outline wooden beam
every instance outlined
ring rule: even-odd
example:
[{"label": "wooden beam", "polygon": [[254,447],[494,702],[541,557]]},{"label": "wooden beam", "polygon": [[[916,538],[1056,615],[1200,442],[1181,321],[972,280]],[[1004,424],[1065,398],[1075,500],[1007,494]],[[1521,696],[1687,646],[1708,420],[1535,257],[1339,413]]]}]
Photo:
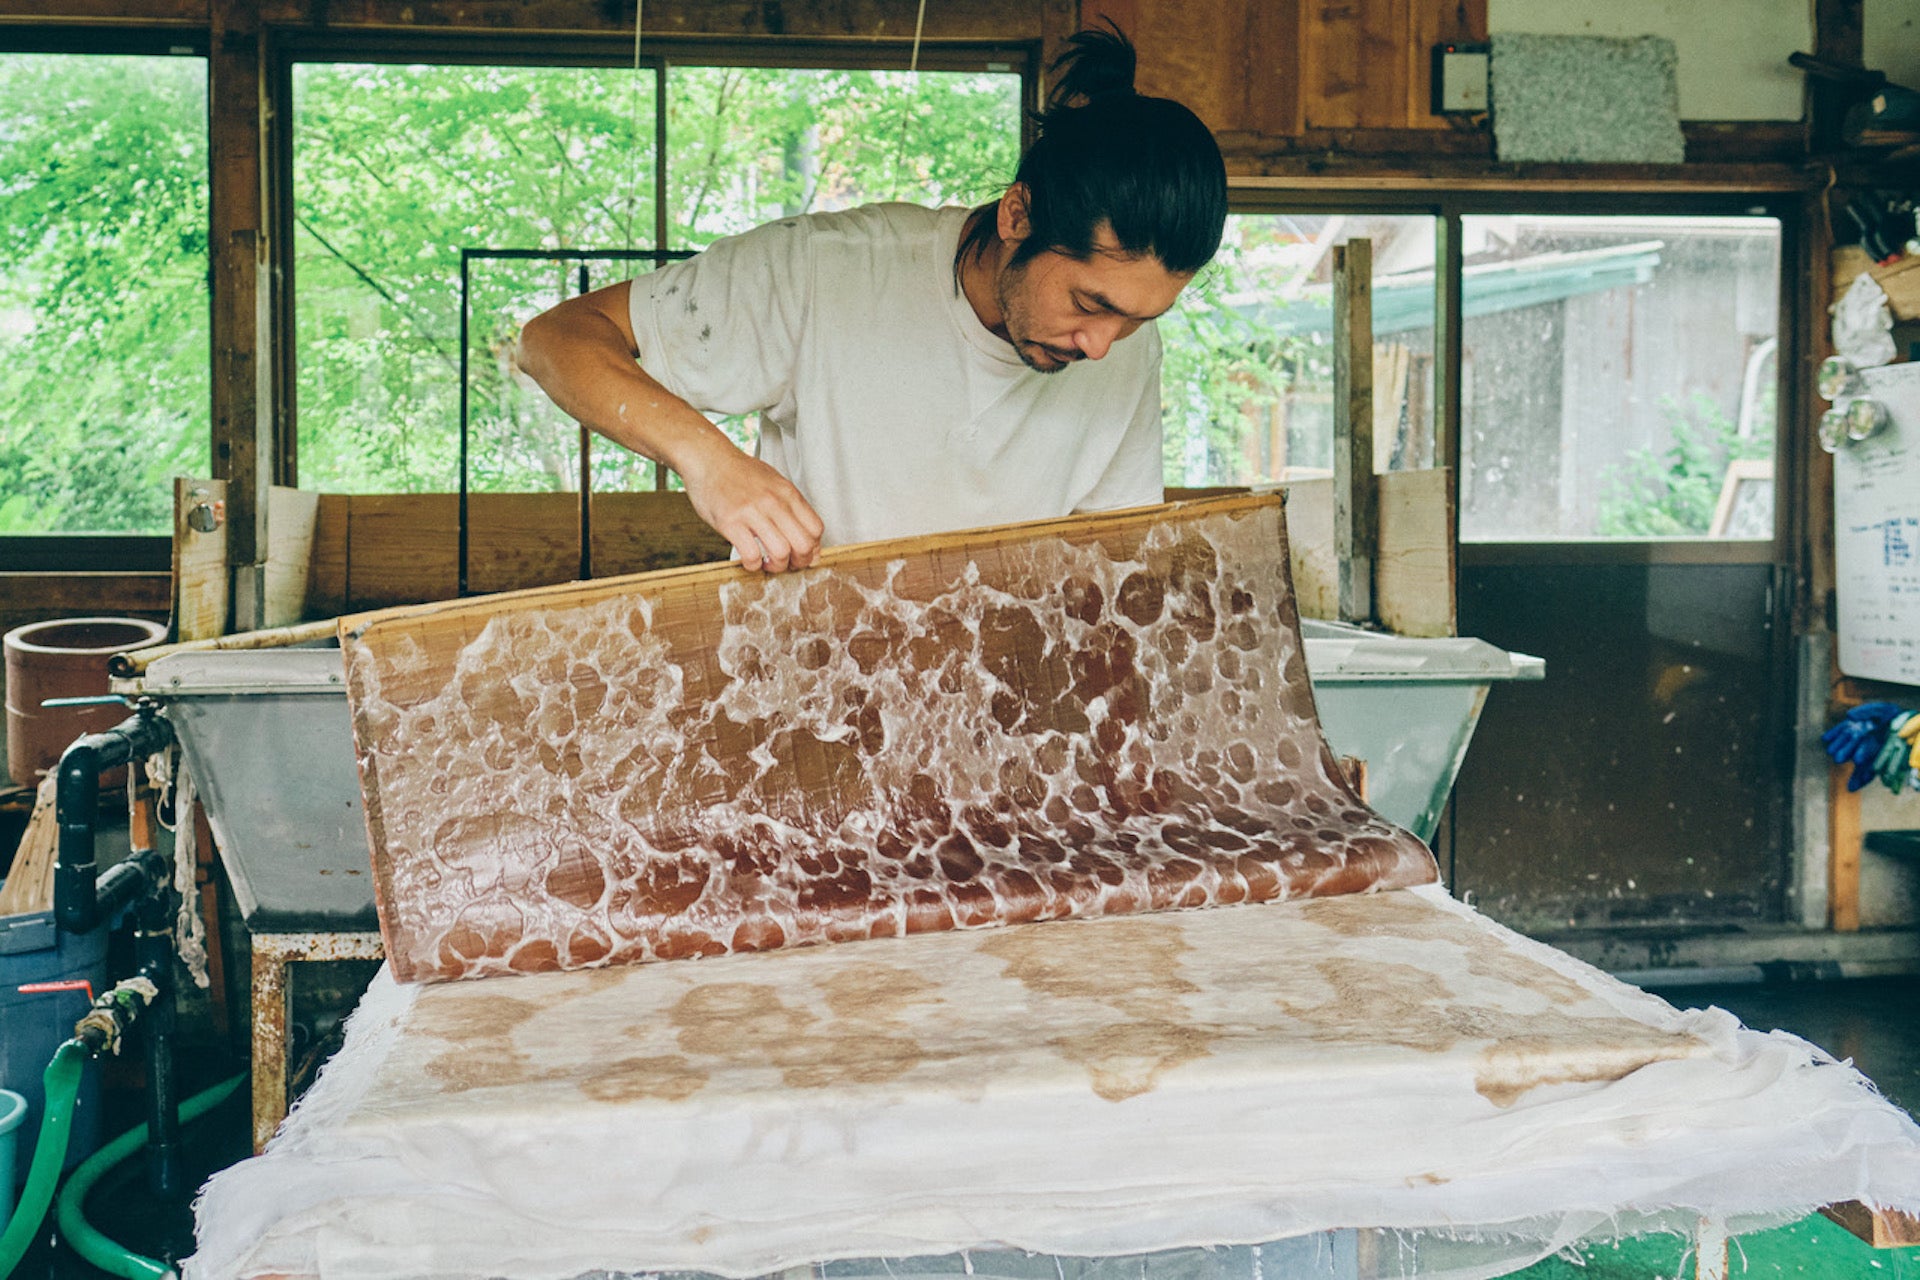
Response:
[{"label": "wooden beam", "polygon": [[[1849,68],[1864,67],[1864,0],[1814,0],[1814,55],[1827,63]],[[1808,146],[1815,154],[1843,150],[1842,126],[1845,109],[1861,95],[1834,81],[1809,76],[1807,90]]]},{"label": "wooden beam", "polygon": [[1378,543],[1374,583],[1375,611],[1381,624],[1394,634],[1419,637],[1443,637],[1458,634],[1455,609],[1457,571],[1453,530],[1453,483],[1449,469],[1385,472],[1378,476]]},{"label": "wooden beam", "polygon": [[[1142,507],[876,542],[845,544],[823,549],[814,568],[860,562],[873,554],[875,546],[884,546],[890,555],[910,557],[953,547],[979,549],[1022,540],[1057,536],[1092,537],[1136,519]],[[384,618],[435,619],[426,625],[438,631],[458,625],[449,619],[486,617],[498,612],[501,606],[481,599],[448,599],[426,602],[425,606],[376,609],[341,617],[338,621],[341,636],[355,635]],[[538,608],[552,602],[588,605],[629,592],[628,576],[585,583],[565,583],[522,591],[516,598],[512,608]],[[654,574],[655,584],[702,585],[755,578],[736,562],[721,561],[692,564]],[[1213,498],[1209,514],[1236,515],[1273,503],[1271,493]],[[435,495],[450,501],[452,495]]]},{"label": "wooden beam", "polygon": [[25,572],[0,574],[0,599],[7,601],[0,613],[0,626],[9,628],[45,618],[101,614],[137,614],[165,617],[171,605],[172,574],[165,572]]},{"label": "wooden beam", "polygon": [[1451,503],[1458,509],[1457,481],[1461,473],[1462,369],[1464,349],[1463,277],[1464,255],[1462,216],[1456,211],[1445,212],[1436,220],[1437,248],[1435,336],[1434,340],[1436,405],[1433,425],[1435,465],[1450,468],[1456,484]]},{"label": "wooden beam", "polygon": [[[1477,156],[1419,155],[1407,148],[1404,136],[1382,139],[1358,129],[1334,135],[1312,134],[1289,140],[1225,137],[1220,139],[1231,185],[1243,192],[1268,188],[1286,192],[1455,191],[1684,194],[1750,194],[1818,191],[1827,183],[1827,171],[1803,164],[1568,165],[1499,163]],[[1369,147],[1369,141],[1391,141],[1392,147]]]},{"label": "wooden beam", "polygon": [[173,580],[174,584],[172,638],[177,641],[204,640],[227,633],[231,607],[226,483],[216,480],[197,480],[183,477],[175,479]]},{"label": "wooden beam", "polygon": [[1819,397],[1813,373],[1832,350],[1829,314],[1837,293],[1830,264],[1832,238],[1824,196],[1809,195],[1801,200],[1797,229],[1783,247],[1781,316],[1792,317],[1796,332],[1783,334],[1782,352],[1791,351],[1798,357],[1781,365],[1784,376],[1781,403],[1793,407],[1791,421],[1807,424],[1807,428],[1785,432],[1781,445],[1782,479],[1777,500],[1787,500],[1788,549],[1799,590],[1794,592],[1792,635],[1801,636],[1829,630],[1836,588],[1833,456],[1818,447],[1811,427],[1829,405]]},{"label": "wooden beam", "polygon": [[1830,772],[1830,793],[1829,812],[1831,868],[1829,894],[1830,927],[1837,932],[1857,932],[1860,928],[1860,866],[1863,838],[1861,819],[1861,797],[1857,791],[1849,791],[1845,784],[1851,770],[1836,766]]},{"label": "wooden beam", "polygon": [[[332,31],[370,29],[482,33],[633,34],[635,0],[264,0],[258,6],[262,24],[279,27],[321,27]],[[911,41],[920,12],[919,0],[749,0],[645,0],[644,33],[667,35]],[[1041,38],[1041,6],[1037,3],[1008,3],[1004,0],[945,0],[926,6],[923,40]]]},{"label": "wooden beam", "polygon": [[[236,5],[230,0],[0,0],[0,23],[83,24],[147,27],[209,26],[222,22],[222,11],[243,7],[256,13],[259,26],[311,29],[632,36],[635,0],[266,0]],[[912,41],[919,0],[780,0],[646,0],[646,33],[724,37],[780,37]],[[944,0],[927,8],[923,39],[1039,39],[1042,4],[996,0]]]},{"label": "wooden beam", "polygon": [[1876,1249],[1884,1249],[1920,1245],[1920,1217],[1897,1210],[1881,1209],[1854,1200],[1821,1208],[1821,1213]]},{"label": "wooden beam", "polygon": [[272,380],[269,279],[262,162],[263,38],[255,5],[246,0],[214,0],[209,65],[209,119],[213,470],[227,484],[228,562],[233,579],[234,625],[246,631],[264,625],[269,489],[273,481]]},{"label": "wooden beam", "polygon": [[0,0],[0,25],[107,24],[123,27],[206,27],[210,19],[210,0]]},{"label": "wooden beam", "polygon": [[1294,480],[1283,485],[1291,572],[1297,607],[1301,616],[1333,621],[1339,617],[1339,578],[1334,547],[1334,482],[1330,479]]},{"label": "wooden beam", "polygon": [[1378,537],[1378,499],[1374,466],[1371,285],[1372,265],[1370,240],[1355,238],[1333,248],[1333,366],[1335,549],[1337,559],[1339,615],[1343,621],[1364,622],[1373,618],[1373,573]]}]

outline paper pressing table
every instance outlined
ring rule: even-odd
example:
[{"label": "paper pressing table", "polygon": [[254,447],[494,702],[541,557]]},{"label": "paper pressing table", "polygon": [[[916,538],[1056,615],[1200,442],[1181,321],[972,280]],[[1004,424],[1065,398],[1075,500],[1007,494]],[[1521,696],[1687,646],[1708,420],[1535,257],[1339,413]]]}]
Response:
[{"label": "paper pressing table", "polygon": [[998,1247],[1080,1257],[1277,1240],[1340,1228],[1441,1229],[1382,1252],[1379,1274],[1496,1275],[1592,1234],[1771,1226],[1836,1201],[1920,1211],[1920,1128],[1854,1071],[1790,1035],[1749,1032],[1722,1010],[1685,1012],[1503,928],[1431,887],[1372,895],[914,936],[777,953],[417,987],[377,978],[334,1060],[264,1154],[215,1176],[201,1198],[194,1278],[243,1275],[568,1277],[600,1269],[709,1271],[740,1277],[836,1259],[910,1257]]}]

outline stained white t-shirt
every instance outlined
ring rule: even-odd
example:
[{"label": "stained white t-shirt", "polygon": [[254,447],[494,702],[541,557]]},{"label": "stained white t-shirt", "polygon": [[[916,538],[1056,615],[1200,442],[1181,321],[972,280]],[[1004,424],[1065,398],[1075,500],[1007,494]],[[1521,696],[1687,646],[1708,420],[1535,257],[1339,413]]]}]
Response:
[{"label": "stained white t-shirt", "polygon": [[883,204],[785,219],[715,243],[699,254],[633,280],[629,307],[642,366],[667,388],[704,412],[762,414],[758,455],[793,482],[824,520],[826,544],[841,544],[1154,503],[1161,501],[1160,338],[1152,323],[1113,345],[1108,354],[1046,375],[1026,368],[1007,341],[987,332],[954,282],[953,260],[968,209]]}]

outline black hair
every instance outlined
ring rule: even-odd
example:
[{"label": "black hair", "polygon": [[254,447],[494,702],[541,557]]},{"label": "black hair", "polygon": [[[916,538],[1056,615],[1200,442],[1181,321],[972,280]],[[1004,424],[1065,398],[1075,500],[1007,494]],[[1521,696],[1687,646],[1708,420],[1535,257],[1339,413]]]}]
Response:
[{"label": "black hair", "polygon": [[[1134,88],[1136,54],[1133,44],[1110,22],[1107,30],[1084,30],[1069,38],[1069,48],[1049,68],[1052,78],[1045,109],[1034,117],[1039,134],[1022,158],[1013,181],[1027,190],[1030,230],[1008,265],[1016,266],[1050,249],[1083,261],[1092,254],[1095,229],[1107,223],[1125,253],[1152,255],[1172,273],[1198,272],[1218,250],[1227,211],[1227,183],[1223,160],[1212,134],[1191,110],[1172,100],[1141,95]],[[997,233],[993,215],[976,218],[960,244],[955,265],[988,249]]]}]

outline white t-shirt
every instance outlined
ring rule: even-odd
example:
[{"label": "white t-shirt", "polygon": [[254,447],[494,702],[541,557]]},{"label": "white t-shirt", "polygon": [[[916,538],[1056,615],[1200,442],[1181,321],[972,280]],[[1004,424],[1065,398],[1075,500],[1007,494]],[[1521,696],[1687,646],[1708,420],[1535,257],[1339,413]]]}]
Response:
[{"label": "white t-shirt", "polygon": [[987,332],[954,282],[953,259],[968,210],[885,204],[787,219],[717,242],[698,255],[633,280],[629,305],[641,363],[663,385],[704,412],[762,414],[758,455],[792,481],[823,518],[826,544],[841,544],[1154,503],[1161,500],[1160,339],[1152,323],[1113,345],[1106,357],[1041,375],[1022,364],[1009,343]]}]

